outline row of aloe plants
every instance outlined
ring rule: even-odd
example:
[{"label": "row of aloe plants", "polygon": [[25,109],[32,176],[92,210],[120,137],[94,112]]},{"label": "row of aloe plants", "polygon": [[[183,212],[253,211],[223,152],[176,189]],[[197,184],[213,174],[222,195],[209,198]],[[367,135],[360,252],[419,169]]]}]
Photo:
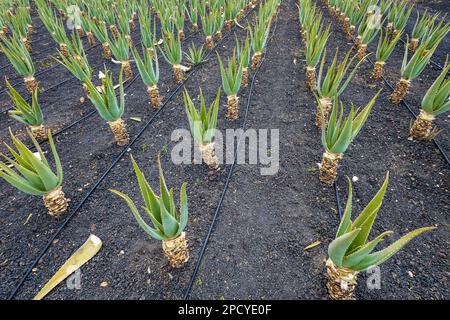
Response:
[{"label": "row of aloe plants", "polygon": [[[0,177],[19,190],[32,195],[42,196],[49,214],[56,217],[60,216],[67,211],[70,201],[65,195],[62,189],[63,177],[62,166],[50,130],[43,128],[38,136],[35,132],[34,127],[42,124],[43,116],[38,100],[39,89],[33,90],[31,105],[7,82],[11,99],[15,106],[10,115],[15,119],[29,126],[28,132],[35,148],[38,152],[34,153],[10,131],[14,147],[6,145],[12,156],[3,155],[5,162],[0,162]],[[131,159],[146,206],[146,211],[150,217],[154,227],[149,226],[143,219],[131,199],[119,191],[111,190],[125,199],[138,223],[150,236],[162,241],[164,253],[172,267],[177,268],[182,267],[189,258],[186,236],[184,230],[187,224],[187,207],[186,184],[182,185],[180,212],[176,212],[172,189],[168,191],[159,160],[161,191],[159,196],[155,195],[135,161]],[[125,107],[124,83],[125,67],[122,63],[117,86],[114,84],[112,72],[105,68],[101,74],[100,85],[95,85],[92,78],[93,71],[88,62],[79,31],[73,33],[67,54],[59,50],[58,62],[64,65],[82,83],[87,96],[103,119],[107,121],[115,137],[117,144],[123,146],[128,144],[129,136],[122,119]],[[233,51],[233,55],[225,67],[219,54],[217,59],[220,66],[223,89],[228,94],[229,108],[228,115],[233,114],[230,110],[238,107],[229,103],[237,94],[241,86],[246,86],[246,82],[243,78],[244,68],[248,71],[249,67],[258,68],[265,50],[269,29],[275,18],[279,4],[279,0],[270,0],[262,3],[257,14],[253,17],[253,26],[249,24],[246,38],[241,44],[236,37],[236,46]],[[221,89],[207,111],[204,96],[200,93],[200,108],[196,107],[188,92],[184,91],[184,103],[189,126],[202,154],[203,159],[209,169],[216,170],[219,165],[214,149],[214,129],[216,129]],[[157,83],[159,74],[157,50],[149,50],[144,46],[140,53],[135,47],[129,46],[143,82],[147,85],[153,107],[162,99],[151,90]],[[163,33],[163,45],[158,48],[168,61],[174,45],[180,50],[180,33]],[[44,137],[48,139],[56,170],[53,170],[37,140]],[[188,56],[192,63],[201,63],[204,54],[192,45]],[[136,10],[142,14],[144,9],[138,6]],[[256,7],[256,2],[252,2],[248,8]],[[56,14],[64,15],[62,10]],[[252,54],[254,62],[251,67]],[[151,10],[145,12],[151,14]],[[234,115],[228,118],[233,119]]]},{"label": "row of aloe plants", "polygon": [[[348,30],[347,21],[355,21],[359,23],[355,46],[358,50],[358,55],[361,59],[366,52],[368,45],[379,35],[378,45],[375,54],[375,62],[371,77],[376,80],[380,80],[383,76],[383,69],[405,30],[408,21],[414,8],[408,1],[398,0],[366,0],[361,2],[353,0],[332,0],[327,2],[329,11],[343,26],[343,30]],[[394,91],[389,98],[393,104],[399,104],[404,100],[413,80],[419,77],[430,62],[437,48],[450,31],[450,22],[446,22],[446,17],[438,13],[432,15],[426,9],[422,14],[417,10],[415,23],[410,36],[407,36],[402,63],[400,70],[400,79],[397,83]],[[435,128],[432,123],[436,117],[450,110],[450,105],[448,101],[450,86],[445,78],[448,71],[448,61],[446,61],[441,73],[425,94],[421,104],[421,110],[418,117],[410,128],[410,136],[419,140],[431,140],[439,133],[439,129]],[[385,30],[381,30],[383,25],[386,25]]]},{"label": "row of aloe plants", "polygon": [[[338,51],[337,49],[332,62],[325,72],[326,46],[331,34],[329,26],[324,26],[320,11],[311,0],[299,0],[298,6],[299,10],[300,36],[305,48],[306,64],[306,78],[307,86],[314,94],[318,103],[316,115],[316,124],[322,129],[322,143],[325,150],[320,167],[319,180],[330,186],[336,181],[338,165],[345,152],[361,130],[367,120],[380,92],[376,94],[364,108],[355,108],[352,103],[349,109],[343,102],[339,102],[339,96],[346,88],[360,65],[366,58],[367,44],[373,40],[374,35],[368,28],[370,14],[361,16],[359,22],[355,18],[347,17],[344,12],[354,12],[349,1],[341,1],[346,5],[342,9],[336,5],[336,1],[331,1],[330,10],[335,17],[344,24],[344,29],[349,33],[355,32],[357,23],[360,23],[358,41],[359,45],[357,54],[351,58],[352,48],[345,56],[341,63],[337,63]],[[327,286],[330,298],[341,300],[354,299],[354,290],[356,286],[358,273],[380,264],[387,260],[403,247],[411,240],[424,232],[434,229],[436,227],[428,227],[417,229],[405,235],[384,249],[375,252],[376,247],[391,231],[382,233],[369,242],[369,238],[374,222],[379,211],[388,185],[389,173],[386,178],[381,188],[375,196],[354,220],[351,216],[352,208],[352,184],[349,178],[349,193],[346,206],[334,240],[328,245],[328,257],[326,265],[328,279]],[[358,7],[365,5],[369,7],[369,1],[358,2]],[[393,36],[388,44],[398,40],[400,34]],[[320,61],[320,66],[316,80],[316,69]]]}]

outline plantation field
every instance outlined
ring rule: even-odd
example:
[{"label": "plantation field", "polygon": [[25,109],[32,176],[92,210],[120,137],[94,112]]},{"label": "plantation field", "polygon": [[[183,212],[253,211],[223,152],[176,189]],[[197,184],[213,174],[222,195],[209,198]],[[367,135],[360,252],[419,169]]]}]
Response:
[{"label": "plantation field", "polygon": [[[422,74],[414,80],[403,103],[395,105],[388,100],[399,78],[405,45],[400,41],[385,66],[384,81],[370,78],[378,37],[368,47],[370,61],[363,61],[339,99],[346,105],[365,106],[381,90],[367,121],[339,163],[338,176],[334,186],[325,186],[319,179],[319,165],[323,152],[320,129],[315,126],[317,101],[306,85],[304,44],[300,41],[298,0],[282,0],[271,25],[261,66],[249,72],[249,85],[239,90],[240,111],[238,120],[227,120],[227,95],[222,91],[219,103],[217,129],[279,129],[279,169],[275,175],[260,175],[264,164],[220,164],[219,170],[209,170],[206,165],[174,164],[170,154],[179,141],[172,136],[174,129],[189,129],[183,93],[186,89],[197,104],[200,87],[209,107],[222,84],[221,71],[217,53],[226,64],[232,57],[237,41],[243,43],[260,3],[246,13],[241,22],[216,41],[213,50],[206,50],[206,61],[187,71],[183,83],[175,83],[171,66],[158,51],[160,77],[158,85],[162,101],[159,110],[151,107],[147,90],[133,60],[131,65],[135,76],[124,83],[125,109],[123,116],[131,140],[124,146],[117,145],[110,128],[84,94],[81,82],[55,60],[58,47],[38,16],[34,3],[31,15],[35,31],[31,34],[32,54],[40,90],[39,99],[47,128],[51,129],[64,174],[63,189],[71,204],[67,212],[56,218],[49,215],[40,197],[29,195],[0,180],[0,299],[32,299],[71,255],[94,233],[103,241],[102,249],[81,269],[81,288],[70,289],[62,282],[45,299],[328,299],[325,261],[329,243],[334,239],[349,192],[346,175],[353,181],[353,216],[360,212],[379,190],[388,170],[390,177],[384,201],[373,228],[375,234],[392,229],[396,234],[387,238],[380,246],[385,247],[402,235],[419,227],[434,226],[438,228],[422,235],[380,266],[381,289],[370,289],[365,285],[370,273],[360,272],[355,293],[356,299],[449,299],[449,233],[450,191],[449,174],[450,134],[448,113],[438,116],[433,124],[441,130],[433,142],[409,139],[409,130],[415,114],[419,114],[423,96],[445,66],[450,47],[450,36],[445,36]],[[161,242],[150,237],[139,227],[125,201],[108,190],[115,189],[129,195],[139,208],[143,203],[130,156],[134,157],[152,187],[159,194],[158,154],[169,187],[174,187],[177,207],[181,185],[186,181],[189,206],[189,221],[186,227],[190,258],[182,268],[171,268],[162,252]],[[17,74],[5,54],[0,53],[0,153],[9,153],[3,142],[11,145],[10,130],[28,146],[33,145],[25,126],[7,115],[12,105],[5,77],[24,98],[28,94],[22,78]],[[323,25],[330,25],[331,34],[326,46],[326,66],[331,65],[336,48],[340,62],[353,45],[322,1],[312,0],[323,17]],[[97,84],[99,71],[110,70],[117,84],[121,64],[102,58],[102,44],[91,46],[83,36],[84,47]],[[185,53],[193,43],[197,47],[205,43],[203,31],[195,32],[186,17],[186,38],[181,45]],[[417,2],[415,7],[420,14],[450,11],[445,1]],[[412,32],[416,18],[415,9],[405,28],[403,40]],[[139,20],[131,34],[133,44],[140,48]],[[41,144],[47,158],[53,161],[48,140]],[[155,18],[157,39],[163,38],[159,20]],[[304,249],[317,241],[316,246]]]}]

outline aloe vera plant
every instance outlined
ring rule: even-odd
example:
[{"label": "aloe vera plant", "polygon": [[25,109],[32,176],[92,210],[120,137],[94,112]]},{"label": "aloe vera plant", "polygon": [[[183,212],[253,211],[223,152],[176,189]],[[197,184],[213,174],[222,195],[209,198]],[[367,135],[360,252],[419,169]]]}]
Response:
[{"label": "aloe vera plant", "polygon": [[188,206],[186,190],[187,183],[183,183],[180,192],[180,212],[177,214],[173,193],[173,189],[168,190],[159,158],[158,162],[160,186],[160,195],[157,196],[146,179],[143,173],[132,156],[131,159],[142,197],[145,203],[144,210],[150,219],[153,227],[146,223],[133,201],[128,195],[116,190],[109,190],[113,193],[125,200],[133,214],[139,225],[150,237],[162,241],[162,246],[165,256],[173,268],[180,268],[188,261],[189,257],[188,246],[184,230],[188,221]]},{"label": "aloe vera plant", "polygon": [[359,133],[366,121],[377,98],[379,93],[377,93],[367,105],[361,111],[360,108],[355,109],[352,103],[350,112],[348,116],[344,118],[344,107],[342,101],[339,106],[339,100],[335,99],[333,108],[328,123],[322,125],[322,143],[325,150],[320,167],[320,181],[328,185],[332,185],[337,176],[338,163],[342,159],[345,152]]},{"label": "aloe vera plant", "polygon": [[138,7],[139,17],[139,23],[141,39],[142,44],[146,49],[152,59],[155,57],[155,53],[156,33],[156,22],[153,23],[153,32],[151,27],[152,25],[152,16],[150,12],[146,2],[142,2],[142,4]]},{"label": "aloe vera plant", "polygon": [[219,54],[217,53],[218,58],[219,62],[222,82],[222,84],[224,91],[227,95],[228,104],[227,115],[226,115],[229,120],[235,120],[239,118],[239,100],[238,93],[240,89],[242,79],[243,69],[242,65],[239,65],[236,56],[236,50],[234,50],[233,55],[228,61],[227,69],[223,64]]},{"label": "aloe vera plant", "polygon": [[132,48],[132,53],[137,66],[138,70],[143,81],[147,88],[147,92],[149,96],[153,109],[158,109],[160,106],[162,98],[159,93],[158,85],[159,79],[159,65],[158,58],[155,53],[154,60],[152,57],[145,49],[144,47],[142,48],[143,52],[143,59],[139,54],[135,47]]},{"label": "aloe vera plant", "polygon": [[5,143],[5,145],[14,158],[1,154],[7,163],[0,161],[0,177],[17,189],[28,194],[43,197],[44,204],[50,215],[55,217],[59,216],[65,212],[69,206],[69,202],[61,188],[63,180],[63,173],[61,163],[52,138],[50,131],[48,131],[48,139],[53,156],[56,169],[56,174],[52,169],[43,152],[40,146],[29,130],[27,131],[37,151],[37,155],[32,153],[18,138],[16,138],[10,130],[10,135],[16,150]]},{"label": "aloe vera plant", "polygon": [[28,11],[25,7],[19,7],[16,11],[14,15],[10,15],[8,21],[9,28],[8,29],[16,39],[20,39],[31,54],[32,51],[30,39],[30,35],[33,31],[33,28],[31,24],[31,19],[30,15]]},{"label": "aloe vera plant", "polygon": [[306,36],[307,39],[306,44],[305,52],[306,62],[306,81],[308,88],[313,92],[316,88],[316,67],[320,61],[321,56],[326,46],[326,44],[330,36],[330,24],[325,30],[323,27],[320,23],[314,23],[312,29],[311,27],[309,31]]},{"label": "aloe vera plant", "polygon": [[438,43],[431,49],[427,48],[428,44],[424,43],[420,45],[410,59],[408,61],[408,54],[409,40],[405,46],[404,55],[401,68],[401,79],[397,82],[396,87],[394,91],[389,98],[391,102],[395,104],[399,104],[405,97],[407,93],[410,86],[412,80],[419,76],[423,71],[429,62],[437,47]]},{"label": "aloe vera plant", "polygon": [[440,75],[439,76],[428,90],[422,100],[420,114],[414,122],[410,129],[410,134],[413,138],[421,140],[428,140],[433,138],[437,135],[438,131],[434,129],[432,123],[437,116],[450,110],[450,79],[447,75],[450,69],[450,65],[447,57],[446,63]]},{"label": "aloe vera plant", "polygon": [[235,1],[226,1],[224,7],[225,30],[228,32],[232,29],[235,24],[235,21],[237,17],[238,13],[238,7]]},{"label": "aloe vera plant", "polygon": [[237,54],[239,65],[242,66],[242,72],[241,87],[243,87],[244,88],[248,86],[249,70],[248,70],[251,60],[251,54],[250,39],[248,34],[247,32],[246,38],[243,44],[240,44],[239,39],[235,38]]},{"label": "aloe vera plant", "polygon": [[409,48],[408,48],[410,52],[414,52],[417,48],[419,44],[420,40],[424,38],[430,28],[434,25],[434,21],[438,18],[436,14],[433,18],[426,9],[425,11],[421,16],[418,10],[417,13],[417,18],[411,34],[411,39],[410,43]]},{"label": "aloe vera plant", "polygon": [[397,36],[393,38],[388,34],[383,34],[383,31],[381,31],[377,48],[376,55],[376,59],[373,70],[371,76],[373,79],[378,80],[383,76],[384,66],[391,55],[401,37],[401,33],[397,34]]},{"label": "aloe vera plant", "polygon": [[178,35],[181,41],[185,41],[185,35],[184,28],[186,7],[184,3],[179,3],[174,9],[173,15],[173,19],[174,25],[178,33]]},{"label": "aloe vera plant", "polygon": [[9,90],[9,96],[14,105],[14,109],[9,112],[9,116],[15,120],[27,125],[29,128],[33,136],[38,140],[44,140],[47,136],[47,132],[43,124],[43,115],[38,99],[38,90],[35,90],[32,94],[32,98],[31,105],[12,87],[10,83],[6,79],[6,84]]},{"label": "aloe vera plant", "polygon": [[450,31],[450,22],[446,22],[444,25],[445,20],[444,18],[436,25],[433,24],[425,35],[423,39],[423,44],[425,44],[428,51],[439,45],[445,37]]},{"label": "aloe vera plant", "polygon": [[270,24],[260,19],[256,19],[253,29],[249,24],[248,30],[249,29],[250,36],[251,42],[251,46],[253,53],[251,67],[252,71],[256,69],[260,66],[262,59],[263,54],[265,50],[268,38],[270,31]]},{"label": "aloe vera plant", "polygon": [[202,64],[205,60],[205,52],[204,47],[205,46],[201,45],[197,48],[194,43],[193,41],[188,49],[188,52],[185,52],[184,54],[189,65],[194,66],[196,66]]},{"label": "aloe vera plant", "polygon": [[359,26],[358,33],[359,34],[356,41],[358,51],[357,52],[357,57],[361,60],[365,58],[367,50],[367,46],[374,40],[378,33],[380,29],[373,25],[381,23],[381,17],[378,18],[379,21],[374,21],[375,17],[374,15],[371,16],[369,16],[361,22],[361,25]]},{"label": "aloe vera plant", "polygon": [[211,11],[210,13],[206,13],[205,15],[201,15],[201,20],[202,24],[203,32],[206,38],[205,37],[205,42],[208,49],[211,50],[214,48],[214,36],[217,32],[216,17],[217,14],[220,14],[220,12]]},{"label": "aloe vera plant", "polygon": [[346,55],[342,62],[338,65],[337,58],[339,49],[337,49],[331,66],[327,70],[324,76],[324,68],[326,56],[326,48],[325,50],[322,59],[317,82],[317,91],[319,98],[319,104],[316,113],[316,123],[317,127],[322,127],[322,122],[326,122],[334,100],[345,90],[348,84],[354,76],[359,66],[363,60],[361,60],[354,66],[353,70],[349,73],[352,63],[355,60],[356,56],[350,59],[351,49]]},{"label": "aloe vera plant", "polygon": [[[73,36],[72,40],[73,44],[72,47],[77,48],[74,53],[69,55],[66,57],[63,53],[59,52],[59,59],[54,58],[58,63],[62,64],[65,68],[71,72],[73,76],[79,80],[82,83],[85,96],[87,96],[88,92],[86,83],[92,78],[93,70],[90,66],[80,38],[77,36]],[[84,96],[79,100],[84,103]]]},{"label": "aloe vera plant", "polygon": [[101,117],[106,121],[107,121],[114,135],[116,141],[119,146],[127,145],[129,141],[129,135],[124,122],[121,118],[124,112],[124,103],[123,74],[123,68],[121,68],[119,79],[119,102],[115,92],[115,87],[112,78],[112,73],[105,68],[104,73],[104,77],[101,79],[102,85],[98,88],[93,84],[91,80],[87,81],[86,85],[88,89],[88,97]]},{"label": "aloe vera plant", "polygon": [[183,95],[185,108],[189,123],[192,136],[196,141],[202,156],[203,161],[206,163],[211,170],[217,170],[219,166],[219,160],[215,154],[214,139],[217,122],[219,102],[220,100],[220,89],[219,89],[215,99],[207,111],[204,97],[200,89],[200,108],[198,111],[187,90],[185,90]]},{"label": "aloe vera plant", "polygon": [[130,49],[131,45],[129,39],[126,35],[120,34],[118,36],[114,36],[110,39],[109,44],[111,50],[115,61],[119,61],[121,64],[124,72],[125,80],[131,80],[134,76],[129,57],[130,57]]},{"label": "aloe vera plant", "polygon": [[381,207],[388,186],[389,178],[389,173],[388,173],[383,184],[378,192],[362,211],[355,220],[351,221],[352,203],[353,198],[351,181],[348,178],[349,190],[347,203],[337,232],[335,238],[328,246],[328,254],[329,258],[326,262],[328,281],[327,286],[330,297],[337,300],[348,300],[353,299],[353,293],[357,283],[357,277],[358,273],[380,264],[388,260],[414,238],[425,232],[435,229],[437,227],[427,227],[416,229],[406,234],[392,244],[381,250],[374,252],[378,244],[383,241],[385,237],[394,233],[391,231],[386,231],[380,234],[371,241],[368,240],[375,220]]},{"label": "aloe vera plant", "polygon": [[408,21],[414,7],[414,5],[410,5],[407,1],[395,1],[392,6],[392,7],[387,17],[388,21],[386,33],[392,33],[394,38],[398,33],[402,33]]},{"label": "aloe vera plant", "polygon": [[107,28],[105,23],[103,21],[99,21],[97,22],[93,20],[90,20],[91,30],[92,28],[93,33],[98,40],[102,43],[103,57],[106,59],[110,60],[112,57],[112,52],[109,43],[110,41]]},{"label": "aloe vera plant", "polygon": [[199,28],[198,24],[199,8],[200,3],[196,0],[188,0],[189,4],[187,12],[187,15],[191,23],[193,32],[198,32]]},{"label": "aloe vera plant", "polygon": [[6,56],[18,74],[24,78],[25,85],[30,93],[32,93],[37,90],[38,84],[34,76],[35,72],[35,67],[33,63],[32,59],[24,44],[20,41],[13,37],[11,38],[4,37],[0,43],[0,49]]},{"label": "aloe vera plant", "polygon": [[163,49],[160,48],[161,52],[162,52],[163,56],[168,63],[172,65],[173,74],[176,82],[178,83],[182,83],[185,77],[184,72],[184,68],[181,64],[183,55],[182,53],[181,42],[179,36],[175,36],[172,34],[166,34],[163,38]]}]

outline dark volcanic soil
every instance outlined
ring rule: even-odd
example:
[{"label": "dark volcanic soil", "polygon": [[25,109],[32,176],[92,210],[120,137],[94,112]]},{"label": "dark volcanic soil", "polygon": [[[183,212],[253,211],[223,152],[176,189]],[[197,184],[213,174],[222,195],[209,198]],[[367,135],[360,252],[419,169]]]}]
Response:
[{"label": "dark volcanic soil", "polygon": [[[296,0],[283,0],[274,36],[269,44],[266,59],[256,78],[246,126],[252,129],[278,129],[280,137],[280,170],[275,176],[261,176],[259,165],[237,165],[235,169],[190,297],[194,299],[270,299],[327,299],[324,261],[328,244],[335,234],[339,221],[334,190],[319,184],[317,166],[323,152],[319,131],[314,124],[316,103],[305,84],[303,48],[299,39]],[[93,233],[104,241],[100,253],[82,268],[82,289],[70,290],[62,283],[47,298],[56,299],[181,299],[190,279],[198,254],[225,183],[230,165],[222,166],[221,171],[211,177],[203,165],[174,165],[169,158],[175,142],[170,140],[173,129],[188,127],[180,90],[128,152],[133,154],[152,185],[157,188],[156,156],[160,152],[168,186],[174,187],[177,200],[180,186],[184,181],[188,182],[190,220],[186,230],[192,257],[182,270],[170,269],[161,253],[161,242],[148,238],[138,226],[125,203],[108,192],[109,187],[128,193],[138,204],[142,204],[128,154],[117,165],[64,229],[27,279],[16,298],[31,299],[69,256]],[[338,188],[344,205],[347,195],[346,175],[359,178],[354,184],[354,216],[364,207],[378,189],[387,171],[391,172],[390,185],[372,235],[385,230],[397,231],[383,246],[392,242],[397,236],[418,227],[438,224],[439,228],[415,240],[400,253],[381,266],[382,285],[380,290],[367,290],[365,273],[361,274],[356,295],[358,299],[449,299],[448,256],[449,167],[431,144],[407,140],[411,116],[404,106],[393,106],[387,98],[391,91],[383,82],[375,83],[368,76],[372,65],[364,63],[341,98],[347,104],[365,105],[379,89],[383,90],[363,130],[346,153],[339,169]],[[39,198],[24,195],[0,181],[0,300],[7,297],[22,274],[64,220],[48,217]],[[95,114],[57,137],[57,147],[65,169],[64,189],[76,206],[122,150],[114,144],[108,126]],[[62,85],[59,90],[43,93],[41,100],[48,123],[55,128],[66,126],[92,110],[91,103],[78,103],[81,91],[75,80]],[[144,86],[139,78],[127,90],[125,120],[134,137],[155,112],[149,106]],[[209,59],[186,83],[187,90],[195,97],[200,87],[210,103],[221,83],[217,60],[214,52]],[[425,91],[440,71],[430,66],[414,83],[406,101],[417,111]],[[340,58],[352,46],[320,3],[326,21],[332,23],[333,34],[328,44],[328,64],[336,47],[340,47]],[[386,67],[386,79],[393,84],[398,79],[403,49],[400,44]],[[176,88],[169,65],[161,60],[161,93],[167,96]],[[39,79],[45,88],[70,76],[59,66],[54,72],[43,73]],[[218,129],[243,127],[243,117],[235,122],[225,121],[226,97],[222,95]],[[8,125],[17,133],[24,128],[0,114],[0,140],[7,140]],[[448,118],[446,114],[435,122],[444,129],[438,139],[449,153]],[[217,49],[221,56],[230,56],[235,45],[231,35]],[[450,44],[448,36],[438,50],[436,61],[442,63]],[[89,54],[92,64],[100,64],[100,48],[94,48]],[[248,88],[240,92],[242,109],[248,98]],[[41,27],[34,37],[51,40]],[[9,103],[4,92],[0,97],[1,110]],[[36,40],[36,56],[47,47]],[[306,252],[303,247],[320,240],[320,245]],[[204,40],[200,34],[191,39],[197,44]],[[242,39],[246,31],[236,28],[237,36]],[[142,122],[131,121],[129,117],[142,117]],[[440,10],[449,9],[438,5],[426,4]],[[14,72],[9,68],[5,73],[14,79]],[[0,54],[0,67],[7,63]]]}]

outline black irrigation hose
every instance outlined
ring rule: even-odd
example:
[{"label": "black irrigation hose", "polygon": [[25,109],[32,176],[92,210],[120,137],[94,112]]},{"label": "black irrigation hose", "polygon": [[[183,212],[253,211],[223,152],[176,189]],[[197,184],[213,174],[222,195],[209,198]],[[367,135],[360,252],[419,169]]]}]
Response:
[{"label": "black irrigation hose", "polygon": [[[29,267],[25,271],[22,277],[14,288],[12,292],[8,297],[7,300],[12,300],[16,295],[18,291],[31,273],[33,269],[48,250],[56,238],[72,218],[86,202],[98,187],[106,178],[116,165],[128,151],[128,150],[142,135],[149,126],[171,100],[190,78],[194,74],[199,70],[201,65],[197,65],[186,77],[183,83],[179,84],[166,100],[162,106],[158,109],[144,126],[132,140],[123,149],[119,155],[110,166],[95,183],[90,189],[81,201],[73,210],[62,224],[51,237],[50,239]],[[213,52],[231,33],[230,31],[223,37],[205,57],[206,60]]]},{"label": "black irrigation hose", "polygon": [[[234,154],[233,162],[229,170],[226,181],[217,205],[210,225],[206,236],[204,240],[192,274],[191,278],[185,291],[183,299],[187,300],[191,291],[196,278],[208,244],[211,236],[213,232],[216,221],[219,213],[228,188],[236,163],[237,155],[237,151],[240,144],[242,140],[242,134],[238,142],[235,147]],[[243,126],[242,127],[245,131],[249,108],[251,101],[254,84],[257,75],[266,57],[266,55],[262,60],[258,68],[252,77],[249,90],[249,95],[247,101],[244,118]],[[271,41],[275,33],[278,21],[276,19],[276,23],[269,41]]]}]

